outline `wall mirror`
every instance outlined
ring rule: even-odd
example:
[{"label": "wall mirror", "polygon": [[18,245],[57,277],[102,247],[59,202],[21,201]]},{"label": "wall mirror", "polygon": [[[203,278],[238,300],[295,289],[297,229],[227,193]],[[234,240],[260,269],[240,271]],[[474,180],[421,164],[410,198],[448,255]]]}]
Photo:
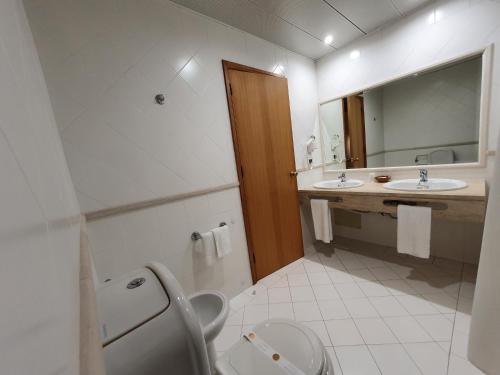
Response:
[{"label": "wall mirror", "polygon": [[483,54],[480,53],[437,66],[364,90],[325,102],[320,104],[320,118],[322,146],[325,170],[330,171],[355,168],[378,168],[471,163],[478,163],[480,159],[480,130],[482,101],[483,63]]}]

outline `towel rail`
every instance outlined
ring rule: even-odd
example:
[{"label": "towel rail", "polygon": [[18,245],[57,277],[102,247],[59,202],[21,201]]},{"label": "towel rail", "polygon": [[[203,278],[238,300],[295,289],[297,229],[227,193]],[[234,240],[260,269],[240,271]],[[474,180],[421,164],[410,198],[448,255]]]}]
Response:
[{"label": "towel rail", "polygon": [[316,196],[312,195],[308,197],[310,198],[308,199],[325,199],[329,201],[329,203],[341,203],[345,200],[342,197],[336,196],[326,198],[325,196]]},{"label": "towel rail", "polygon": [[[201,232],[196,231],[192,233],[191,236],[192,241],[196,241],[201,239],[202,237],[200,233]],[[219,225],[219,227],[224,227],[222,226],[228,225],[224,222],[221,222]]]},{"label": "towel rail", "polygon": [[422,207],[429,207],[433,209],[434,210],[444,210],[448,209],[448,205],[446,203],[440,202],[417,201],[413,201],[399,200],[389,199],[391,200],[383,200],[384,207],[385,206],[396,207],[399,205],[417,206]]},{"label": "towel rail", "polygon": [[[419,201],[415,200],[395,199],[384,199],[382,202],[383,206],[388,207],[396,207],[399,205],[405,205],[414,206],[429,207],[435,210],[448,210],[448,204],[443,202]],[[327,199],[331,208],[348,208],[346,207],[339,207],[335,205],[345,203],[346,203],[343,197],[333,196],[335,197],[326,197],[324,196],[320,197],[310,196],[309,199]],[[369,210],[352,209],[353,211],[374,212]]]}]

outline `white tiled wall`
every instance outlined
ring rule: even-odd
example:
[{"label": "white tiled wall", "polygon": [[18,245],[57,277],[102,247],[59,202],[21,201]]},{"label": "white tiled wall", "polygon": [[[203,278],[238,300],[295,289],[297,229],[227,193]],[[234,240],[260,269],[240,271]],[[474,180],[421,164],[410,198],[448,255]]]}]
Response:
[{"label": "white tiled wall", "polygon": [[78,288],[79,262],[79,209],[68,172],[42,72],[21,0],[2,0],[0,4],[0,213],[0,298],[2,302],[0,313],[0,374],[78,374],[79,346],[79,292]]},{"label": "white tiled wall", "polygon": [[[26,0],[29,16],[42,57],[42,61],[70,169],[83,211],[87,211],[234,182],[236,175],[221,60],[229,60],[271,71],[281,64],[289,80],[297,164],[302,167],[303,145],[314,131],[316,116],[316,87],[313,61],[292,53],[253,36],[222,24],[165,0],[77,2]],[[156,93],[166,94],[166,104],[162,107],[154,103]]]},{"label": "white tiled wall", "polygon": [[[413,15],[349,45],[319,60],[317,66],[318,97],[322,101],[344,95],[388,79],[450,58],[500,42],[500,2],[491,0],[449,0],[433,2]],[[488,148],[494,150],[496,147],[496,141],[500,126],[500,114],[497,103],[500,98],[500,60],[495,47],[494,51],[491,98],[491,106],[489,118]],[[350,59],[350,52],[357,49],[361,55],[356,59]]]},{"label": "white tiled wall", "polygon": [[[373,158],[368,157],[368,166],[373,167],[415,165],[416,155],[424,155],[435,149],[451,149],[454,153],[456,163],[464,163],[477,161],[478,149],[477,145],[479,132],[479,104],[481,80],[481,59],[477,58],[436,72],[419,76],[412,79],[401,80],[364,93],[367,144],[366,151],[368,155],[378,152],[386,151],[374,157],[382,156],[382,161],[378,165]],[[448,147],[438,146],[466,142],[475,144]],[[427,149],[413,149],[419,147],[427,147]],[[428,147],[434,145],[439,147]]]},{"label": "white tiled wall", "polygon": [[[500,254],[498,250],[498,244],[500,240],[500,165],[496,163],[490,196],[490,203],[487,211],[482,252],[478,272],[478,282],[476,288],[472,314],[473,318],[470,327],[470,337],[468,351],[468,355],[471,361],[487,373],[496,373],[500,367],[500,360],[497,349],[500,341],[500,326],[497,321],[500,314],[500,299],[494,297],[498,294],[498,286],[500,282],[500,276],[498,272],[500,264]],[[500,164],[500,154],[496,154],[496,162]],[[500,148],[500,138],[498,144]]]},{"label": "white tiled wall", "polygon": [[[384,97],[382,88],[365,91],[364,94],[364,100],[365,124],[366,149],[367,157],[367,166],[371,167],[375,165],[385,165],[384,160],[384,152],[385,146],[384,142],[385,136],[384,132],[385,128],[384,123]],[[371,157],[370,154],[376,154]]]},{"label": "white tiled wall", "polygon": [[[433,2],[416,13],[353,43],[317,61],[318,100],[322,101],[356,91],[398,75],[479,49],[500,42],[500,2],[491,0],[457,0]],[[459,233],[461,238],[468,238],[467,245],[462,241],[457,243],[458,247],[440,247],[440,251],[457,255],[455,259],[477,262],[481,237],[481,231],[477,227],[464,224],[441,227],[439,223],[434,233],[441,237],[439,243],[445,243],[450,233]],[[497,104],[500,100],[500,58],[498,58],[498,45],[493,48],[493,65],[488,134],[488,149],[495,150],[500,127],[500,108]],[[385,244],[394,234],[393,225],[387,226],[383,219],[363,216],[363,230],[338,229],[342,234],[361,239]],[[431,170],[430,177],[455,177],[467,179],[486,178],[489,182],[494,158],[489,156],[486,168],[471,168]],[[393,178],[415,178],[415,172],[391,172]],[[347,174],[353,178],[368,179],[368,173],[351,171]],[[357,49],[360,53],[359,59],[350,59],[350,52]],[[327,174],[328,178],[335,175]]]},{"label": "white tiled wall", "polygon": [[[82,1],[73,2],[25,0],[40,52],[66,156],[82,210],[87,211],[216,186],[237,181],[221,61],[225,59],[270,71],[281,65],[288,80],[297,168],[305,167],[305,144],[311,134],[317,134],[317,99],[314,62],[270,43],[164,0]],[[97,270],[101,281],[138,267],[151,260],[163,261],[189,291],[209,287],[221,289],[230,294],[251,283],[238,188],[228,191],[90,223],[89,229]],[[213,268],[202,267],[192,256],[191,232],[207,230],[221,221],[230,223],[234,253]],[[154,103],[156,93],[166,94],[166,104],[162,107]],[[315,163],[321,163],[319,149],[315,155]]]},{"label": "white tiled wall", "polygon": [[[444,144],[478,141],[479,127],[479,100],[481,93],[481,58],[456,65],[443,70],[388,85],[383,88],[383,115],[385,150],[390,150]],[[461,153],[457,153],[458,162],[469,162],[477,160],[477,153],[475,159],[460,159]]]},{"label": "white tiled wall", "polygon": [[[151,261],[158,261],[166,265],[173,272],[187,293],[203,289],[216,289],[232,296],[251,284],[251,280],[243,221],[238,188],[229,191],[211,194],[187,200],[99,220],[88,223],[89,235],[98,276],[101,282],[108,278],[112,278],[139,267]],[[193,251],[193,243],[190,238],[192,231],[204,232],[216,226],[225,221],[230,227],[233,252],[209,268]]]},{"label": "white tiled wall", "polygon": [[[330,163],[334,169],[345,169],[345,146],[343,141],[345,137],[344,134],[344,127],[342,107],[342,100],[336,100],[321,105],[320,110],[320,124],[322,131],[322,140],[323,154],[325,163]],[[335,159],[336,163],[331,164]],[[369,139],[367,133],[367,139]]]}]

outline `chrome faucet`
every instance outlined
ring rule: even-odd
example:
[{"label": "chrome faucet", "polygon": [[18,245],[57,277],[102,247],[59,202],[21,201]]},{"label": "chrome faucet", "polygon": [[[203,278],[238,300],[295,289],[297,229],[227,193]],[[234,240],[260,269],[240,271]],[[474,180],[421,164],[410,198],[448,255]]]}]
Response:
[{"label": "chrome faucet", "polygon": [[419,185],[422,184],[426,184],[428,181],[428,170],[426,169],[419,169],[420,178]]},{"label": "chrome faucet", "polygon": [[346,174],[345,172],[341,172],[338,176],[338,179],[340,179],[340,183],[345,183],[346,181]]}]

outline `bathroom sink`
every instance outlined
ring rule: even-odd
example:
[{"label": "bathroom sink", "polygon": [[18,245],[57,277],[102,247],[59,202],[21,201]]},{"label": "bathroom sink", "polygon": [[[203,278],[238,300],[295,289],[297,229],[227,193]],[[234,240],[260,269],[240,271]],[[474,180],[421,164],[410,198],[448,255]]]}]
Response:
[{"label": "bathroom sink", "polygon": [[204,336],[207,343],[211,342],[220,332],[223,327],[228,316],[229,310],[227,299],[223,294],[217,291],[203,291],[194,294],[189,297],[189,299],[200,321]]},{"label": "bathroom sink", "polygon": [[386,183],[383,186],[384,188],[393,190],[414,191],[437,191],[456,190],[465,188],[467,185],[464,181],[452,179],[430,178],[427,182],[423,183],[418,183],[421,181],[418,179],[411,179],[397,180]]},{"label": "bathroom sink", "polygon": [[354,179],[348,179],[344,182],[341,182],[340,178],[335,180],[329,180],[323,181],[316,183],[313,185],[315,188],[326,189],[337,189],[352,188],[361,186],[364,184],[363,181]]}]

